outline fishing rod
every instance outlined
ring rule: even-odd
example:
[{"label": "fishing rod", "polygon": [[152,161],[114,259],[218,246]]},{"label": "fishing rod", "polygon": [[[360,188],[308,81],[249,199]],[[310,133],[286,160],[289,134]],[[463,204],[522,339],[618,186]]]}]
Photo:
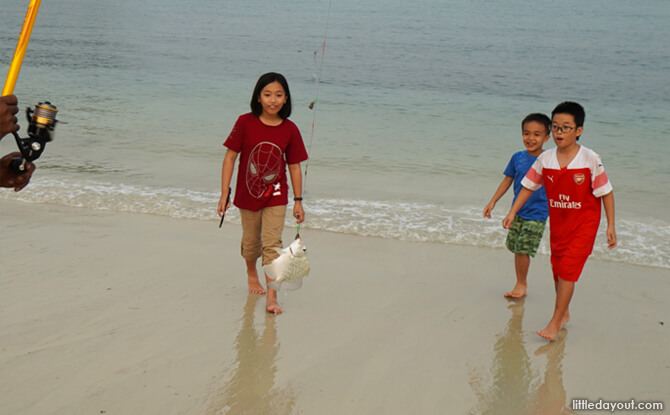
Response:
[{"label": "fishing rod", "polygon": [[[316,79],[315,94],[315,98],[309,105],[309,109],[314,111],[313,114],[312,126],[308,148],[308,154],[311,154],[311,150],[315,131],[315,123],[318,103],[319,101],[319,93],[324,60],[325,54],[329,20],[330,20],[331,4],[331,0],[329,0],[327,13],[323,39],[319,66],[318,75],[314,75]],[[309,158],[305,165],[305,174],[304,172],[305,179],[303,182],[303,189],[305,188],[304,183],[306,181],[309,164]],[[316,64],[317,54],[316,49],[314,52],[314,59]]]},{"label": "fishing rod", "polygon": [[[22,157],[17,157],[12,160],[10,167],[15,173],[20,174],[25,172],[27,163],[39,159],[47,143],[53,140],[56,118],[57,108],[47,100],[36,105],[34,110],[30,108],[26,108],[26,116],[29,123],[28,132],[28,137],[22,138],[15,131],[13,134]],[[41,0],[30,0],[27,12],[4,86],[2,96],[13,94],[14,90],[39,8]]]},{"label": "fishing rod", "polygon": [[[310,138],[307,150],[310,155],[315,133],[315,123],[318,103],[319,101],[319,93],[324,60],[326,48],[328,26],[330,18],[331,6],[332,0],[329,0],[323,39],[322,43],[321,54],[319,65],[318,75],[315,75],[316,82],[315,91],[315,97],[309,105],[309,109],[313,111],[313,118],[311,126],[311,131]],[[303,193],[306,193],[306,182],[310,159],[308,159],[305,164],[305,169],[303,183]],[[315,64],[317,59],[317,52],[315,49],[314,54],[314,58]],[[297,238],[299,235],[300,227],[298,224],[297,229]]]}]

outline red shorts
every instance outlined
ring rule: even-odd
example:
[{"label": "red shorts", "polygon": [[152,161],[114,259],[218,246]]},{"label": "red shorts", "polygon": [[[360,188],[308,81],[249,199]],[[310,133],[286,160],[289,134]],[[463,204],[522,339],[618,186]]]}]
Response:
[{"label": "red shorts", "polygon": [[581,274],[588,257],[589,256],[557,256],[551,255],[551,261],[554,281],[558,281],[558,278],[568,281],[576,282],[579,278]]}]

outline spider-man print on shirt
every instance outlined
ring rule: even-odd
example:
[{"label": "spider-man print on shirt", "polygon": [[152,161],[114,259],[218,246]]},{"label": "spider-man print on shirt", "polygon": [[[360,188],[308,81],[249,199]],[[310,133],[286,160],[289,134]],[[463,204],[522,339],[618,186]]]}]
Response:
[{"label": "spider-man print on shirt", "polygon": [[248,160],[245,179],[247,188],[251,196],[257,199],[266,198],[279,191],[279,183],[283,165],[282,150],[276,145],[270,142],[261,142],[254,147],[251,152]]}]

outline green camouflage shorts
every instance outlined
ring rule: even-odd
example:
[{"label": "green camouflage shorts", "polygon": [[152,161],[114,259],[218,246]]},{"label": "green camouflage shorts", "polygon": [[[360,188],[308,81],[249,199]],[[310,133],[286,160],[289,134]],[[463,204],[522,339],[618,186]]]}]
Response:
[{"label": "green camouflage shorts", "polygon": [[545,222],[534,220],[523,219],[517,215],[514,219],[508,233],[506,241],[506,247],[513,253],[528,255],[534,257],[540,244],[545,226]]}]

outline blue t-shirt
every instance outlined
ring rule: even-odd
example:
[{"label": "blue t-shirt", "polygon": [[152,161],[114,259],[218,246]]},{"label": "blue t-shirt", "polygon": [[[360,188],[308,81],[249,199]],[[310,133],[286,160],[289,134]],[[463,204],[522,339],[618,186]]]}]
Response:
[{"label": "blue t-shirt", "polygon": [[[514,154],[510,160],[503,174],[514,179],[513,183],[514,201],[515,201],[520,191],[523,187],[521,182],[537,158],[538,157],[529,155],[527,151],[523,150]],[[548,203],[544,187],[541,187],[531,195],[528,200],[517,213],[521,218],[531,220],[546,221],[548,214]]]}]

